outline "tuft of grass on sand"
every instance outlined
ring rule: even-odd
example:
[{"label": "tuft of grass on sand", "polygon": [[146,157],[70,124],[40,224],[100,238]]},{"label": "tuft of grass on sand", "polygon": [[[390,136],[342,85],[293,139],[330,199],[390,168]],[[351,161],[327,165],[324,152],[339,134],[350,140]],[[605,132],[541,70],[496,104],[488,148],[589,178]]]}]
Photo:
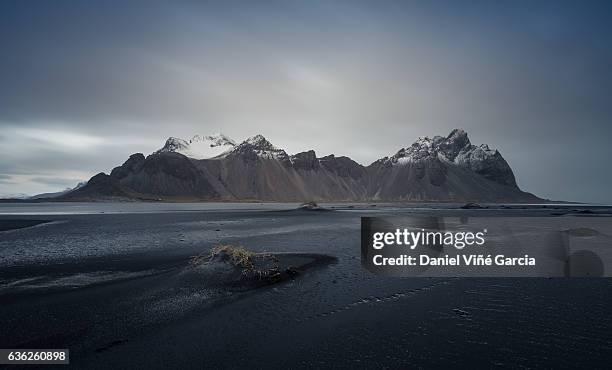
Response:
[{"label": "tuft of grass on sand", "polygon": [[190,263],[194,266],[202,265],[214,260],[226,261],[235,267],[241,269],[241,279],[249,281],[265,281],[272,282],[280,280],[281,275],[279,269],[278,263],[280,262],[277,257],[269,253],[254,253],[242,247],[221,244],[214,247],[209,253],[205,253],[192,257]]},{"label": "tuft of grass on sand", "polygon": [[252,252],[247,250],[243,247],[238,247],[230,245],[225,245],[221,244],[214,247],[210,252],[202,253],[191,258],[190,264],[196,266],[206,263],[218,257],[219,257],[223,260],[227,260],[234,266],[247,269],[253,268],[253,261],[256,255]]},{"label": "tuft of grass on sand", "polygon": [[217,245],[211,250],[210,257],[211,259],[219,255],[226,255],[229,259],[230,263],[237,267],[248,269],[253,268],[253,259],[255,254],[252,252],[247,250],[243,247],[237,247],[230,245]]}]

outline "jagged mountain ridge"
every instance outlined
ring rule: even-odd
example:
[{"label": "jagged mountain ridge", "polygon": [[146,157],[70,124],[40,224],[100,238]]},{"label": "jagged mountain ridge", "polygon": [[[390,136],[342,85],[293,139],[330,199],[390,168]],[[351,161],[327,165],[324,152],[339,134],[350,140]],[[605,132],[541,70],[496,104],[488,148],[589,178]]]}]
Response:
[{"label": "jagged mountain ridge", "polygon": [[510,167],[497,150],[492,150],[486,143],[479,146],[472,145],[465,131],[460,129],[455,129],[445,138],[441,136],[434,136],[433,138],[421,137],[409,147],[401,149],[393,156],[389,158],[386,157],[375,162],[375,164],[382,165],[386,163],[397,164],[403,164],[416,163],[439,160],[443,162],[450,162],[460,167],[468,169],[483,176],[488,179],[505,185],[516,186],[514,175]]},{"label": "jagged mountain ridge", "polygon": [[511,168],[498,151],[484,145],[476,146],[470,143],[466,132],[456,128],[446,137],[420,138],[410,146],[401,149],[392,156],[380,159],[366,167],[347,157],[331,155],[319,158],[312,150],[291,155],[273,145],[261,135],[256,135],[238,144],[223,135],[224,146],[231,146],[218,155],[204,159],[189,157],[191,142],[187,142],[187,149],[181,141],[169,139],[163,148],[146,157],[140,153],[132,155],[123,165],[115,168],[110,175],[100,174],[93,177],[86,186],[62,196],[67,199],[118,199],[228,201],[260,200],[265,201],[302,201],[306,200],[327,201],[475,201],[535,202],[541,199],[519,190]]}]

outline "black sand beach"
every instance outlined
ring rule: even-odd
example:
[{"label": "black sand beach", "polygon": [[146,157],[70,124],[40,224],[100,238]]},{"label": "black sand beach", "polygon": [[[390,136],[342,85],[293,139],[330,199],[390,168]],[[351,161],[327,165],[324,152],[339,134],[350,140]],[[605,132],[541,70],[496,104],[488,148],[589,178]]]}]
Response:
[{"label": "black sand beach", "polygon": [[[608,312],[612,301],[610,279],[528,279],[390,278],[375,276],[360,268],[359,216],[437,211],[431,206],[406,209],[339,205],[334,212],[274,212],[270,210],[194,209],[134,213],[133,206],[114,205],[125,213],[96,213],[1,215],[0,220],[43,220],[51,223],[0,233],[0,348],[70,348],[73,368],[203,368],[233,368],[261,364],[273,367],[385,367],[389,368],[458,366],[563,367],[606,367],[612,359],[612,315]],[[270,284],[237,287],[212,279],[209,271],[194,270],[193,257],[210,251],[216,244],[230,244],[281,258],[280,271],[292,266],[300,271]],[[573,208],[556,210],[548,208],[498,210],[502,212],[548,214],[552,212],[577,213]]]}]

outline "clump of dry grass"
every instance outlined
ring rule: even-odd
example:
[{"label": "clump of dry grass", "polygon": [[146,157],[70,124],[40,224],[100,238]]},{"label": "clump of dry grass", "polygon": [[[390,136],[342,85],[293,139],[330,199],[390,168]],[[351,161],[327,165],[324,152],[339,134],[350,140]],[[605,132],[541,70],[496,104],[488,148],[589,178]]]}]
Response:
[{"label": "clump of dry grass", "polygon": [[216,246],[209,252],[202,253],[191,257],[190,264],[193,265],[200,265],[206,263],[219,256],[224,259],[228,259],[230,263],[237,267],[248,269],[254,268],[255,259],[268,260],[274,262],[278,262],[278,259],[273,255],[269,253],[254,253],[242,247],[221,244]]},{"label": "clump of dry grass", "polygon": [[254,253],[242,247],[221,244],[216,246],[209,252],[192,257],[190,263],[194,266],[205,264],[218,258],[219,260],[228,262],[234,266],[241,269],[241,280],[252,281],[268,281],[272,282],[278,280],[281,276],[278,266],[279,261],[277,257],[269,253]]},{"label": "clump of dry grass", "polygon": [[225,254],[229,258],[230,262],[235,266],[247,269],[253,268],[253,263],[254,253],[249,251],[242,247],[237,247],[230,245],[217,245],[211,250],[210,257],[211,259],[219,255]]}]

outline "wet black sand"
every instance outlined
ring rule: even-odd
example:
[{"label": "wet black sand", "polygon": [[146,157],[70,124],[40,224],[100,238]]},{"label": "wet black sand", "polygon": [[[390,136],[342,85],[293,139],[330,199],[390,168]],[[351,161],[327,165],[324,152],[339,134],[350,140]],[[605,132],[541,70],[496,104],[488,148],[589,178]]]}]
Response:
[{"label": "wet black sand", "polygon": [[13,230],[30,227],[46,223],[51,221],[42,220],[30,219],[0,219],[0,232],[4,231]]},{"label": "wet black sand", "polygon": [[[377,277],[361,269],[359,257],[359,216],[364,212],[245,212],[239,211],[107,215],[47,215],[43,219],[57,222],[0,234],[0,348],[70,348],[74,368],[137,368],[338,367],[347,368],[466,367],[607,367],[612,357],[612,285],[610,279],[450,279]],[[286,253],[296,257],[333,256],[309,267],[293,278],[250,289],[228,289],[190,270],[190,258],[220,242],[242,245],[257,252]]]}]

